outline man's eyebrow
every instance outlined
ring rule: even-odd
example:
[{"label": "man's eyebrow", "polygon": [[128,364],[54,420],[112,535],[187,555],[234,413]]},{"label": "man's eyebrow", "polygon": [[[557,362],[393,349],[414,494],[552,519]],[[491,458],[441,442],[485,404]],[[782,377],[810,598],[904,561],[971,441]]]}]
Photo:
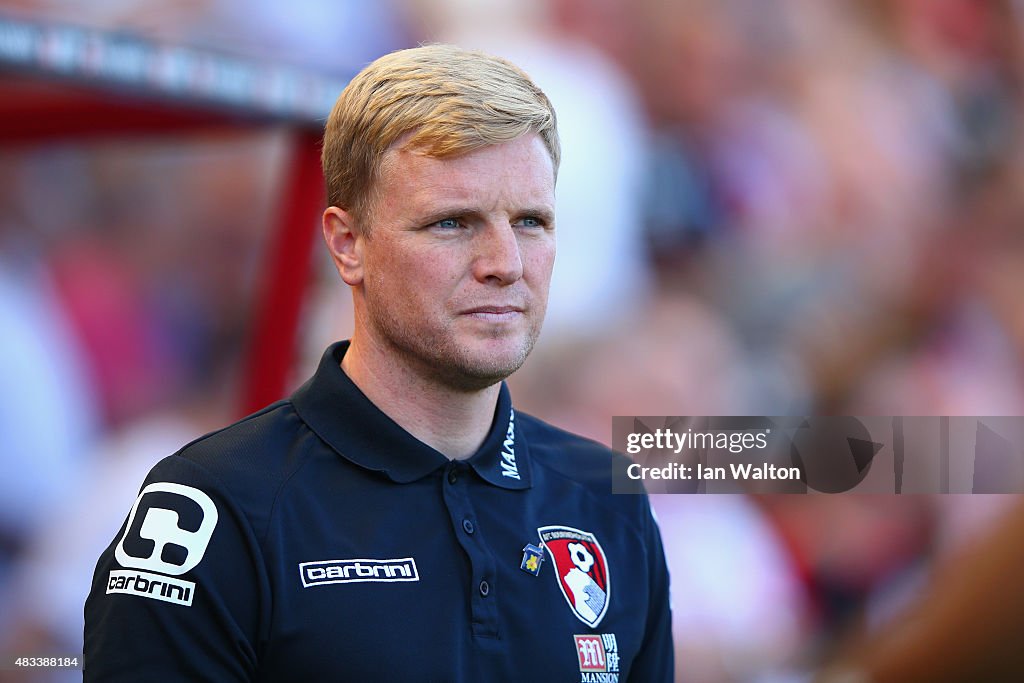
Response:
[{"label": "man's eyebrow", "polygon": [[549,207],[535,207],[533,208],[526,208],[522,209],[517,212],[519,216],[531,216],[539,218],[544,221],[549,223],[554,221],[555,215],[554,210]]},{"label": "man's eyebrow", "polygon": [[[446,218],[457,217],[478,217],[488,213],[478,207],[468,206],[449,206],[442,207],[419,214],[415,220],[420,224],[427,225]],[[546,222],[552,222],[554,218],[554,210],[549,207],[526,207],[517,210],[513,213],[513,217],[534,216]]]},{"label": "man's eyebrow", "polygon": [[446,218],[469,216],[477,216],[483,213],[479,208],[464,206],[449,206],[445,207],[441,207],[416,215],[415,221],[424,225],[433,223]]}]

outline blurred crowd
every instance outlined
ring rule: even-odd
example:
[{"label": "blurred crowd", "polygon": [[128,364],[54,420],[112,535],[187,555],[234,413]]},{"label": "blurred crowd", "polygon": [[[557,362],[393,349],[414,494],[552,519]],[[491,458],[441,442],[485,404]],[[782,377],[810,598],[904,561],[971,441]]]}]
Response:
[{"label": "blurred crowd", "polygon": [[[558,182],[558,254],[548,321],[533,358],[511,381],[518,408],[610,444],[612,415],[1024,415],[1024,160],[1024,4],[1016,0],[434,0],[156,3],[146,0],[97,2],[84,20],[62,0],[7,0],[0,10],[35,18],[79,23],[348,76],[383,52],[423,42],[453,42],[506,56],[524,67],[550,96],[558,113],[564,159]],[[191,439],[237,417],[239,374],[288,156],[289,131],[276,127],[261,131],[14,145],[0,152],[0,433],[0,651],[80,652],[83,600],[95,560],[120,526],[149,467]],[[654,496],[672,572],[678,680],[697,683],[801,682],[851,640],[883,629],[923,592],[933,570],[1008,513],[1013,496],[665,496]],[[327,344],[350,333],[349,294],[320,252],[297,343],[294,385],[307,375]]]}]

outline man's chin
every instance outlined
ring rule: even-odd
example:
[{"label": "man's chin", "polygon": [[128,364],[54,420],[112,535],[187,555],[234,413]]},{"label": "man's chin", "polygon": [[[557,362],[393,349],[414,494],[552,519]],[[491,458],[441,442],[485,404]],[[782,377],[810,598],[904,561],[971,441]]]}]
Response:
[{"label": "man's chin", "polygon": [[446,378],[449,384],[455,388],[465,391],[480,391],[503,381],[521,367],[525,359],[520,360],[510,360],[506,362],[464,363],[450,369]]},{"label": "man's chin", "polygon": [[485,336],[460,330],[461,334],[436,335],[424,334],[412,335],[388,334],[386,327],[380,337],[388,342],[394,352],[424,377],[456,391],[469,392],[480,391],[501,382],[520,368],[533,348],[536,335],[522,331],[496,336]]},{"label": "man's chin", "polygon": [[520,343],[514,347],[505,349],[488,348],[484,349],[466,349],[449,363],[439,365],[448,367],[439,367],[441,378],[448,385],[463,391],[478,391],[499,383],[518,370],[524,363],[533,345]]}]

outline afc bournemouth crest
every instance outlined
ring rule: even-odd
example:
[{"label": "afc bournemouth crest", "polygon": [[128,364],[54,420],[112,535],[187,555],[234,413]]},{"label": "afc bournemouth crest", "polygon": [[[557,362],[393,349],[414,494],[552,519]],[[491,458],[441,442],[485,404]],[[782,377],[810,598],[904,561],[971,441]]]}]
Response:
[{"label": "afc bournemouth crest", "polygon": [[607,561],[603,550],[593,534],[566,526],[546,526],[538,528],[540,539],[551,557],[559,587],[574,614],[584,623],[593,628],[599,624],[607,611],[610,597],[610,583]]}]

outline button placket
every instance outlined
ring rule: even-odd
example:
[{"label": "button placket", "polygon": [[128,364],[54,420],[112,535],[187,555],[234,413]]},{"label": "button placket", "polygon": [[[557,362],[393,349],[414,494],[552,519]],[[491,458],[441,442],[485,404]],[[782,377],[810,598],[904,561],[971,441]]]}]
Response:
[{"label": "button placket", "polygon": [[453,531],[469,562],[470,573],[467,597],[470,603],[472,633],[477,636],[494,638],[498,636],[498,622],[494,590],[495,563],[483,536],[483,531],[470,499],[470,492],[475,485],[485,485],[475,481],[475,475],[464,463],[452,462],[447,466],[442,485],[443,497]]}]

